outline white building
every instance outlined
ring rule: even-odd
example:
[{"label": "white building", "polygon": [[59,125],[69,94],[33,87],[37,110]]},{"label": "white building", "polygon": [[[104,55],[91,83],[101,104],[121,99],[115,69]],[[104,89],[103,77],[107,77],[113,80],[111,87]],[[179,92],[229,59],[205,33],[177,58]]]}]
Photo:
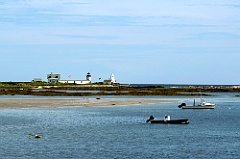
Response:
[{"label": "white building", "polygon": [[59,82],[60,78],[60,74],[56,74],[50,73],[52,74],[47,74],[47,78],[49,83],[55,83]]},{"label": "white building", "polygon": [[60,83],[64,83],[73,84],[90,84],[91,82],[92,81],[84,80],[59,80]]},{"label": "white building", "polygon": [[117,83],[115,79],[113,72],[112,74],[111,74],[109,79],[103,81],[103,84],[116,84]]},{"label": "white building", "polygon": [[88,72],[86,76],[86,79],[84,80],[59,80],[60,83],[64,83],[75,84],[90,84],[91,82],[91,74]]}]

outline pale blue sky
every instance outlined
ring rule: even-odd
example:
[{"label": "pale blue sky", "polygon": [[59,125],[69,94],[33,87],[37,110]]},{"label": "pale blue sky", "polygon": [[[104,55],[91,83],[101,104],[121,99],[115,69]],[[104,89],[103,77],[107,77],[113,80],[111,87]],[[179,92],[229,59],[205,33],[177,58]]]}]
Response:
[{"label": "pale blue sky", "polygon": [[41,78],[45,81],[47,73],[60,73],[63,79],[68,79],[69,74],[74,79],[85,79],[86,72],[91,72],[93,81],[97,82],[99,78],[106,79],[114,72],[117,82],[128,84],[138,83],[153,84],[229,84],[240,85],[240,79],[240,8],[240,0],[234,0],[123,0],[119,1],[115,0],[10,0],[6,1],[0,0],[0,64],[1,70],[0,81],[30,81],[34,78]]}]

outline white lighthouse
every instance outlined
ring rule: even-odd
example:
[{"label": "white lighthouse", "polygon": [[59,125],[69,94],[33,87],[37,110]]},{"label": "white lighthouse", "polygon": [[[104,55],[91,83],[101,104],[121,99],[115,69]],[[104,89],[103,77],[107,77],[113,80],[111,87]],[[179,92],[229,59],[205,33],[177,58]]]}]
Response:
[{"label": "white lighthouse", "polygon": [[111,74],[109,79],[103,81],[103,84],[109,84],[107,85],[116,84],[117,83],[115,79],[113,72],[112,74]]},{"label": "white lighthouse", "polygon": [[113,72],[110,77],[111,83],[114,83],[112,84],[116,83],[116,82]]},{"label": "white lighthouse", "polygon": [[88,72],[86,76],[86,80],[89,81],[91,81],[91,74]]}]

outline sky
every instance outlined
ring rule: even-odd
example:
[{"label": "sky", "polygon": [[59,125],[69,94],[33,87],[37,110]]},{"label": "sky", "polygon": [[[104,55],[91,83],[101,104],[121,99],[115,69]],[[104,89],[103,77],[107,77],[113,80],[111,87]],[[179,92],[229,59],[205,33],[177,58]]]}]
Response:
[{"label": "sky", "polygon": [[240,0],[129,0],[14,0],[0,0],[0,82],[16,81],[30,81],[37,77],[47,82],[47,73],[61,73],[61,79],[66,80],[70,74],[72,80],[83,80],[88,72],[92,73],[92,83],[109,78],[112,72],[118,82],[125,84],[193,84],[240,85],[240,79]]}]

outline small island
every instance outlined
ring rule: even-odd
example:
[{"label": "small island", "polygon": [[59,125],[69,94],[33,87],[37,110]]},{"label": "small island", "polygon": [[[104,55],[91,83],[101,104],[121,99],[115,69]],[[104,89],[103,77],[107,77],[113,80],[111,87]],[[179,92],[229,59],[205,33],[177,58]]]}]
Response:
[{"label": "small island", "polygon": [[170,87],[166,88],[162,86],[156,85],[135,85],[115,84],[111,84],[93,83],[81,85],[65,83],[59,83],[37,82],[0,82],[0,95],[24,95],[47,96],[104,96],[108,95],[115,96],[210,96],[212,92],[236,92],[237,95],[240,91],[240,87],[238,86],[189,86],[188,85],[180,87]]}]

